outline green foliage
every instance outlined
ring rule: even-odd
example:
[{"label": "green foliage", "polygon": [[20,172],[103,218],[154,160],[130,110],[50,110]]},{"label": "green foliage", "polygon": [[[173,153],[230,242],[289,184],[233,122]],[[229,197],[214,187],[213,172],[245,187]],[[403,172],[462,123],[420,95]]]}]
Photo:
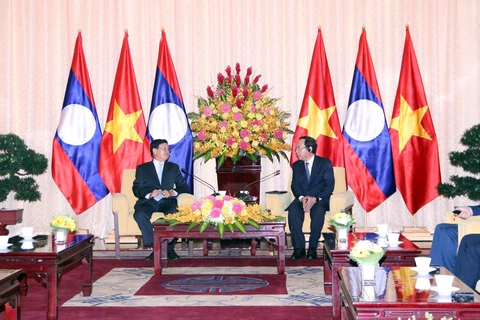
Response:
[{"label": "green foliage", "polygon": [[[453,166],[460,167],[467,172],[477,175],[480,173],[480,125],[475,125],[464,133],[460,141],[460,143],[468,148],[464,151],[460,152],[452,152],[449,154],[450,162]],[[480,201],[480,178],[472,176],[461,177],[453,174],[450,178],[451,183],[442,183],[437,186],[437,189],[440,195],[449,198],[453,198],[459,196],[465,196],[474,201]]]},{"label": "green foliage", "polygon": [[14,134],[0,134],[0,203],[6,200],[10,192],[15,192],[14,199],[16,200],[33,202],[40,200],[41,195],[38,189],[38,185],[33,177],[45,173],[47,168],[48,162],[47,158],[43,155],[37,153],[33,150],[29,149],[21,138]]}]

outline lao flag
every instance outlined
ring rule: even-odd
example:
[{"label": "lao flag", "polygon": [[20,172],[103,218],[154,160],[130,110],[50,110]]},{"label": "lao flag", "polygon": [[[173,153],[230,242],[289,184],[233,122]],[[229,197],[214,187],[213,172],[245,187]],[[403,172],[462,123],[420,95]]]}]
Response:
[{"label": "lao flag", "polygon": [[343,137],[338,117],[328,63],[322,36],[321,30],[319,28],[312,57],[309,75],[300,113],[294,135],[292,141],[292,151],[290,161],[290,166],[298,159],[295,152],[295,147],[298,141],[301,136],[309,136],[315,139],[317,143],[317,148],[316,155],[323,157],[328,158],[332,161],[333,166],[344,167]]},{"label": "lao flag", "polygon": [[396,184],[411,214],[415,214],[419,209],[438,196],[437,186],[441,181],[440,167],[438,151],[438,143],[420,72],[409,30],[407,26],[405,44],[399,81],[390,126],[390,130],[394,160]]},{"label": "lao flag", "polygon": [[[193,138],[187,118],[182,96],[171,56],[167,42],[165,33],[162,29],[162,37],[160,43],[157,67],[149,119],[147,129],[147,136],[150,141],[157,139],[167,139],[171,153],[169,161],[173,162],[184,168],[189,172],[193,172]],[[191,175],[185,175],[186,180],[190,187],[193,194],[193,180]]]},{"label": "lao flag", "polygon": [[109,193],[103,181],[98,172],[99,151],[102,134],[92,92],[88,71],[83,52],[81,33],[77,37],[71,69],[66,89],[60,121],[53,141],[52,152],[52,176],[57,185],[68,201],[76,214],[80,214],[102,199]]},{"label": "lao flag", "polygon": [[359,49],[356,62],[346,119],[343,131],[346,141],[345,146],[345,159],[347,182],[352,189],[363,208],[368,212],[374,209],[395,192],[395,185],[390,137],[377,81],[366,37],[366,33],[363,29],[359,43]]}]

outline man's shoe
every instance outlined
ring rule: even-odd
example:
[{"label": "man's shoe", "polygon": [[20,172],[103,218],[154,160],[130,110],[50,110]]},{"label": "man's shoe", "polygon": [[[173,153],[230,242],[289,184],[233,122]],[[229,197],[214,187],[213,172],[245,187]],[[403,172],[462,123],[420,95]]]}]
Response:
[{"label": "man's shoe", "polygon": [[150,255],[145,258],[145,260],[149,261],[153,261],[154,259],[154,255],[153,251]]},{"label": "man's shoe", "polygon": [[176,252],[174,251],[170,251],[172,252],[168,252],[167,256],[168,260],[173,260],[178,259],[180,258]]},{"label": "man's shoe", "polygon": [[317,259],[317,253],[316,248],[309,248],[307,254],[306,258],[312,260]]},{"label": "man's shoe", "polygon": [[293,254],[291,255],[291,259],[293,260],[297,260],[305,257],[305,249],[303,248],[295,248]]}]

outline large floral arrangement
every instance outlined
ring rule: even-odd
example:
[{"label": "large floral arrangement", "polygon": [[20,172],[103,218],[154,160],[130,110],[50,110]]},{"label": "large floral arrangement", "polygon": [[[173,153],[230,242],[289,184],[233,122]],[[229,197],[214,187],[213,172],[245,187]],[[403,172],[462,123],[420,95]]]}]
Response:
[{"label": "large floral arrangement", "polygon": [[265,210],[258,204],[246,205],[242,200],[227,195],[225,196],[208,196],[194,202],[191,206],[185,205],[180,205],[177,213],[168,215],[165,219],[171,226],[182,223],[189,223],[188,231],[199,225],[199,230],[201,234],[209,225],[215,225],[222,238],[226,229],[230,230],[232,233],[237,229],[246,234],[245,224],[248,224],[258,229],[260,228],[258,222],[277,221],[282,221],[284,217],[272,215],[269,211]]},{"label": "large floral arrangement", "polygon": [[357,264],[362,265],[373,264],[377,264],[386,252],[384,249],[377,244],[367,240],[359,240],[354,246],[351,251],[349,256],[351,260],[357,262]]},{"label": "large floral arrangement", "polygon": [[348,228],[354,224],[355,223],[354,218],[350,215],[346,213],[342,212],[337,212],[339,213],[334,214],[329,221],[329,223],[337,228]]},{"label": "large floral arrangement", "polygon": [[194,160],[202,157],[207,161],[212,158],[218,158],[218,166],[221,166],[227,157],[231,157],[234,163],[243,155],[254,161],[259,157],[266,156],[273,162],[273,156],[280,160],[280,155],[289,160],[284,151],[290,151],[291,147],[286,141],[287,135],[293,133],[289,128],[289,122],[285,121],[290,117],[289,113],[281,111],[276,106],[278,99],[268,97],[268,84],[264,84],[261,88],[258,82],[261,75],[257,75],[251,81],[252,73],[252,67],[248,68],[245,76],[242,80],[240,64],[237,62],[234,75],[229,65],[226,69],[226,74],[219,73],[217,77],[217,85],[207,87],[207,98],[198,98],[198,112],[189,112],[188,117],[191,121],[191,129],[196,134],[194,138]]},{"label": "large floral arrangement", "polygon": [[60,215],[53,219],[50,224],[53,229],[67,229],[71,231],[71,232],[75,231],[76,227],[76,224],[73,218],[69,216],[64,215]]}]

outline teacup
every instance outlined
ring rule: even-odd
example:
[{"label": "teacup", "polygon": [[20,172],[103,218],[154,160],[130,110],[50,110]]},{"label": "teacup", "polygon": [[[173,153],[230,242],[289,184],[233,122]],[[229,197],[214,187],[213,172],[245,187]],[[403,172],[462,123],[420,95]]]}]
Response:
[{"label": "teacup", "polygon": [[33,235],[33,227],[24,227],[21,229],[21,233],[24,237],[31,238]]},{"label": "teacup", "polygon": [[427,270],[430,266],[431,258],[429,257],[415,257],[415,263],[418,269],[425,270]]},{"label": "teacup", "polygon": [[388,224],[377,224],[377,226],[378,234],[382,235],[386,235],[388,232]]},{"label": "teacup", "polygon": [[434,274],[436,284],[437,286],[437,291],[438,291],[440,295],[448,295],[451,293],[454,276],[452,275],[440,275],[436,274],[435,276]]},{"label": "teacup", "polygon": [[388,243],[386,238],[378,238],[377,240],[377,244],[381,247],[386,248],[384,247],[388,247]]},{"label": "teacup", "polygon": [[387,233],[387,238],[389,243],[398,243],[400,234],[398,233]]},{"label": "teacup", "polygon": [[4,236],[0,236],[0,247],[6,248],[8,246],[8,242],[9,238],[8,235],[2,235]]}]

